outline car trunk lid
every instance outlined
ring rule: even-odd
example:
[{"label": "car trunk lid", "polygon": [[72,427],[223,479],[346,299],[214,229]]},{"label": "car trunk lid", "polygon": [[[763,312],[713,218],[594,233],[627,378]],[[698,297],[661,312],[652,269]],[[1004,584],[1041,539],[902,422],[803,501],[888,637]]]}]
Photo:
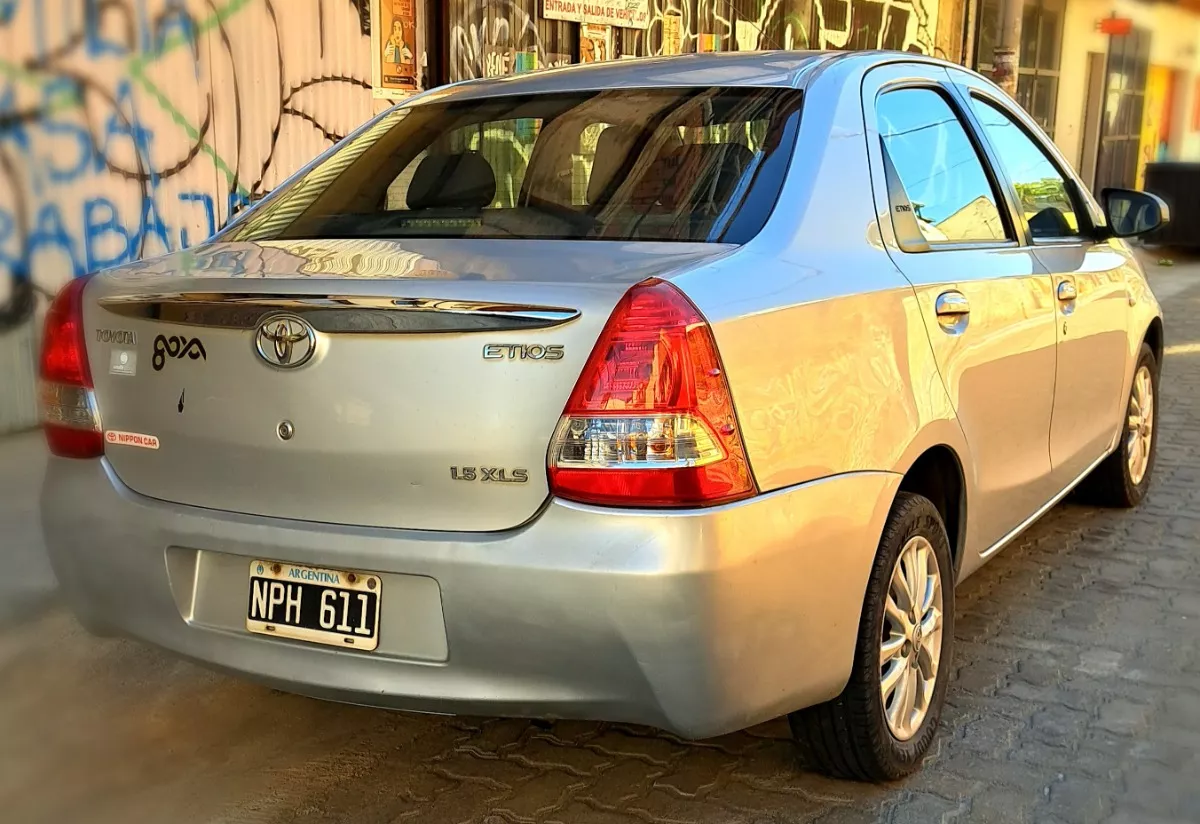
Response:
[{"label": "car trunk lid", "polygon": [[670,275],[731,251],[725,245],[498,240],[419,241],[288,241],[213,245],[104,274],[88,287],[85,322],[97,400],[107,441],[106,458],[123,484],[149,497],[219,510],[310,521],[429,530],[491,531],[515,527],[534,516],[547,497],[545,453],[566,400],[613,307],[630,285],[648,277]]}]

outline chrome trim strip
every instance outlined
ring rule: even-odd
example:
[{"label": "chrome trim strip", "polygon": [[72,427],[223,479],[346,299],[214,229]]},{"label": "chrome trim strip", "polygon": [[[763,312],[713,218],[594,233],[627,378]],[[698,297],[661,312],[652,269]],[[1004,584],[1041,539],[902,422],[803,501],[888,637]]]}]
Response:
[{"label": "chrome trim strip", "polygon": [[120,295],[101,298],[98,302],[104,309],[122,316],[193,326],[254,329],[268,313],[287,311],[301,316],[321,332],[334,334],[459,332],[549,328],[573,321],[580,316],[580,310],[560,307],[431,298],[403,298],[332,295],[261,294],[212,292],[180,292]]},{"label": "chrome trim strip", "polygon": [[1111,448],[1084,470],[1081,474],[1030,516],[986,550],[981,553],[980,557],[984,559],[988,558],[1005,547],[1060,502],[1097,467],[1112,454],[1113,449]]}]

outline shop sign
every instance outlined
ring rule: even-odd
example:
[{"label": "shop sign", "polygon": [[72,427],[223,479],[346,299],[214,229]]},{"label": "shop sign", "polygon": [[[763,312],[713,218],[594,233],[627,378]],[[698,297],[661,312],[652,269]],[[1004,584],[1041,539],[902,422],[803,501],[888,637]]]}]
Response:
[{"label": "shop sign", "polygon": [[650,0],[543,0],[543,16],[548,19],[641,29],[648,29],[650,24]]},{"label": "shop sign", "polygon": [[377,97],[390,98],[403,97],[416,91],[419,86],[416,35],[416,0],[373,0],[371,20],[373,55],[373,94]]}]

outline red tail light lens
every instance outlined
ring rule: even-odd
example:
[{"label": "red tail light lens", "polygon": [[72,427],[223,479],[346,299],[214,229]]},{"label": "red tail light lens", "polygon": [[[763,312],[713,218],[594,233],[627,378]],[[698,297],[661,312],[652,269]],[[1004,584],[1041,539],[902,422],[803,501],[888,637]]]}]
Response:
[{"label": "red tail light lens", "polygon": [[549,451],[549,479],[552,492],[560,497],[581,502],[612,505],[671,507],[714,505],[744,498],[757,492],[745,453],[729,390],[709,325],[683,294],[667,282],[652,279],[634,286],[619,302],[595,346],[568,401]]},{"label": "red tail light lens", "polygon": [[82,295],[87,282],[85,277],[69,282],[55,298],[46,316],[40,364],[40,410],[42,424],[50,451],[55,455],[74,458],[94,458],[104,454],[104,444],[95,402],[92,379],[86,351],[82,314]]}]

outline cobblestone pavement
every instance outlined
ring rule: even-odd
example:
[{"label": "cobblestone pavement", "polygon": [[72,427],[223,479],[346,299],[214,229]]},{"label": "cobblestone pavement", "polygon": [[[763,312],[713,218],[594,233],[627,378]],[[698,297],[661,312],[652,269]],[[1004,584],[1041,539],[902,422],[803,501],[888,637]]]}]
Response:
[{"label": "cobblestone pavement", "polygon": [[1169,315],[1157,483],[1143,507],[1134,513],[1105,512],[1070,504],[1058,508],[960,589],[956,669],[942,732],[923,771],[906,781],[884,788],[837,782],[797,770],[783,721],[694,745],[642,728],[617,725],[423,717],[331,705],[278,693],[212,674],[129,642],[91,640],[53,600],[33,618],[0,632],[0,819],[13,822],[468,822],[747,822],[1097,822],[1159,824],[1200,820],[1200,266],[1165,270],[1155,277]]}]

